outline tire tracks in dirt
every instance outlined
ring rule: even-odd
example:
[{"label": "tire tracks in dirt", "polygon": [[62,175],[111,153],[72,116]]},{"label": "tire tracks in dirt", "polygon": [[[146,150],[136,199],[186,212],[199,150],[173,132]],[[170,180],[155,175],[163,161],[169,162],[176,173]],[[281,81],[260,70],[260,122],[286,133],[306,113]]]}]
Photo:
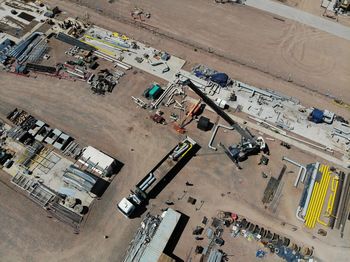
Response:
[{"label": "tire tracks in dirt", "polygon": [[[306,84],[301,80],[291,79],[290,74],[274,72],[267,69],[262,65],[258,65],[254,63],[247,62],[239,58],[227,55],[223,52],[208,46],[203,45],[187,38],[180,37],[172,33],[146,23],[133,20],[126,17],[111,10],[96,9],[96,4],[95,6],[83,0],[73,1],[64,0],[58,2],[55,0],[48,0],[49,3],[57,4],[70,12],[75,12],[74,7],[78,8],[81,7],[85,8],[90,12],[96,15],[102,15],[108,18],[129,26],[146,31],[158,37],[174,41],[183,46],[203,52],[210,56],[218,58],[224,61],[233,63],[257,71],[275,79],[291,83],[296,86],[302,89],[319,95],[323,97],[334,99],[336,97],[331,94],[318,90],[316,86],[311,86]],[[78,13],[83,14],[83,10],[80,9]],[[321,34],[321,31],[316,33]],[[141,39],[135,39],[141,41]],[[285,44],[288,41],[284,41]],[[284,58],[288,60],[288,57]]]},{"label": "tire tracks in dirt", "polygon": [[305,26],[300,24],[292,23],[289,28],[284,37],[279,47],[279,51],[285,63],[298,68],[308,73],[321,76],[330,73],[335,66],[336,63],[335,60],[327,59],[321,59],[319,63],[312,65],[305,63],[305,45],[308,43],[313,42],[317,44],[318,41],[322,41],[327,39],[327,35],[323,34],[319,31],[316,31]]}]

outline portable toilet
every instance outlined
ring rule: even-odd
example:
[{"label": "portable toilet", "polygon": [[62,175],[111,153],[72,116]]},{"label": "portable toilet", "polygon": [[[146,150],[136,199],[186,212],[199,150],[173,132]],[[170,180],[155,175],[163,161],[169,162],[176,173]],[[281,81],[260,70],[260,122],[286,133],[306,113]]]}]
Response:
[{"label": "portable toilet", "polygon": [[154,99],[156,99],[161,95],[162,91],[163,91],[159,85],[156,84],[155,83],[151,89],[148,94],[150,99],[156,100]]}]

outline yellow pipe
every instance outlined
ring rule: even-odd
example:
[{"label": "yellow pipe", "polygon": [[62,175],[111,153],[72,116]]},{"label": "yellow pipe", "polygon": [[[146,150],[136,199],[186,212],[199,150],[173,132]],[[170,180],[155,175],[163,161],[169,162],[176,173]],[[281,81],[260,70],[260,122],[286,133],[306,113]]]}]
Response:
[{"label": "yellow pipe", "polygon": [[329,214],[331,213],[332,202],[334,197],[333,194],[331,194],[328,200],[327,209],[326,211],[328,215]]},{"label": "yellow pipe", "polygon": [[313,211],[314,209],[316,196],[318,192],[319,184],[320,183],[315,183],[312,194],[310,201],[311,202],[307,211],[306,221],[307,223],[305,224],[309,227],[311,227],[311,222],[313,215]]},{"label": "yellow pipe", "polygon": [[113,44],[108,42],[101,39],[95,38],[89,35],[86,35],[85,33],[84,37],[86,37],[86,38],[100,42],[104,44],[112,47],[115,48],[126,51],[129,49],[121,47],[120,46],[116,45]]},{"label": "yellow pipe", "polygon": [[[313,212],[315,204],[316,199],[316,195],[318,195],[319,182],[315,182],[311,197],[310,202],[305,219],[306,223],[306,226],[311,227],[311,223],[313,215],[314,212]],[[324,165],[321,165],[320,169],[318,170],[321,171],[323,174]]]},{"label": "yellow pipe", "polygon": [[321,199],[324,186],[324,180],[326,176],[326,172],[327,168],[326,165],[323,169],[322,176],[322,180],[321,178],[319,189],[316,196],[314,197],[316,198],[315,201],[316,201],[314,205],[313,213],[312,214],[312,218],[310,222],[310,226],[313,228],[315,225],[318,217],[320,202]]},{"label": "yellow pipe", "polygon": [[311,211],[310,225],[312,228],[317,218],[316,215],[318,203],[319,197],[321,193],[322,189],[323,181],[325,177],[326,166],[324,165],[322,165],[320,169],[322,176],[321,180],[316,184],[318,184],[313,201],[313,205]]},{"label": "yellow pipe", "polygon": [[330,167],[322,165],[324,166],[323,167],[320,171],[322,171],[322,177],[318,187],[317,188],[317,193],[316,193],[312,211],[310,220],[309,225],[311,228],[315,227],[317,221],[320,215],[322,208],[324,200],[324,192],[326,188],[327,184],[326,183],[327,180],[329,175],[328,172],[328,168]]},{"label": "yellow pipe", "polygon": [[[325,187],[326,189],[323,193],[324,197],[323,195],[323,203],[326,196],[327,191],[329,183],[331,178],[329,174],[331,172],[327,173],[327,181],[328,181],[325,185],[327,186]],[[322,225],[327,226],[329,225],[325,222],[321,220],[320,219],[321,214],[323,205],[320,206],[321,209],[319,211],[319,215],[317,219],[317,222],[321,224]]]},{"label": "yellow pipe", "polygon": [[330,196],[332,196],[332,200],[329,207],[329,214],[333,213],[332,212],[335,198],[337,189],[338,187],[338,179],[333,178],[332,183],[335,179],[335,189],[332,195]]},{"label": "yellow pipe", "polygon": [[109,51],[100,47],[94,45],[90,43],[83,40],[80,40],[80,41],[89,45],[95,48],[103,53],[104,53],[106,54],[114,57],[115,55],[115,53],[111,51]]}]

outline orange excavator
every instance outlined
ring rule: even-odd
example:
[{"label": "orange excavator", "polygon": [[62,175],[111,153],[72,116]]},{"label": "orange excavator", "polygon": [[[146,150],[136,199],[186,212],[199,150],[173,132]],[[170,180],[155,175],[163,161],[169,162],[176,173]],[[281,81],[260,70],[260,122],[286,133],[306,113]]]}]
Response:
[{"label": "orange excavator", "polygon": [[[174,125],[174,129],[179,133],[184,134],[186,131],[185,126],[188,125],[199,112],[201,108],[201,105],[202,99],[199,99],[191,108],[186,114],[182,120],[181,120],[180,124],[176,123]],[[187,122],[187,121],[190,117],[190,121]]]}]

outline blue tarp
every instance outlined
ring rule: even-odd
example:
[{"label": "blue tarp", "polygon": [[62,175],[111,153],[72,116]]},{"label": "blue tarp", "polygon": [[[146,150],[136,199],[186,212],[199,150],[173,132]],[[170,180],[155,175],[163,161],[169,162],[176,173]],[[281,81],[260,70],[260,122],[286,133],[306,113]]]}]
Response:
[{"label": "blue tarp", "polygon": [[210,80],[218,84],[223,87],[226,87],[227,85],[228,80],[229,78],[227,74],[223,73],[215,73],[217,74],[213,74],[210,78]]},{"label": "blue tarp", "polygon": [[311,121],[315,123],[322,123],[323,121],[324,114],[323,111],[322,111],[318,109],[314,109],[311,114]]},{"label": "blue tarp", "polygon": [[296,252],[289,248],[287,248],[283,246],[277,246],[276,245],[277,249],[275,252],[276,256],[277,255],[288,262],[299,262],[297,261],[303,257],[297,252]]},{"label": "blue tarp", "polygon": [[194,72],[196,77],[202,78],[205,77],[203,78],[207,77],[200,71],[196,71]]},{"label": "blue tarp", "polygon": [[267,253],[262,250],[260,248],[256,253],[256,257],[259,258],[263,258],[265,255]]}]

